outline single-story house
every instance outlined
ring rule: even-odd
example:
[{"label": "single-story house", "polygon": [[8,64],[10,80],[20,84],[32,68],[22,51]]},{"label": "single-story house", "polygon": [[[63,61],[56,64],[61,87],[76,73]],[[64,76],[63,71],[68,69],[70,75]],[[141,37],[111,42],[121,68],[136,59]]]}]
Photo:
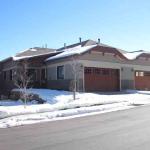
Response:
[{"label": "single-story house", "polygon": [[78,75],[77,83],[78,82],[77,87],[79,91],[117,91],[127,89],[150,90],[150,53],[141,50],[137,51],[129,52],[116,48],[100,43],[100,39],[98,42],[90,40],[85,41],[80,41],[80,42],[72,45],[66,46],[58,50],[63,51],[62,53],[56,55],[51,57],[46,60],[47,74],[47,84],[48,88],[60,89],[69,90],[71,81],[74,79],[75,72],[72,70],[74,62],[79,64],[80,69],[77,69]]},{"label": "single-story house", "polygon": [[78,91],[88,91],[86,92],[95,91],[93,92],[102,91],[118,91],[126,89],[150,90],[150,53],[145,51],[141,50],[130,52],[123,50],[107,45],[101,43],[100,40],[96,41],[90,40],[83,41],[82,42],[80,38],[79,42],[71,45],[67,45],[65,44],[62,48],[56,49],[34,47],[19,53],[13,57],[10,57],[0,62],[0,91],[8,92],[15,87],[13,79],[14,71],[18,66],[21,61],[25,60],[29,63],[28,70],[33,76],[33,83],[32,87],[41,88],[45,88],[65,90],[71,90],[73,85],[72,81],[76,80],[76,86]]}]

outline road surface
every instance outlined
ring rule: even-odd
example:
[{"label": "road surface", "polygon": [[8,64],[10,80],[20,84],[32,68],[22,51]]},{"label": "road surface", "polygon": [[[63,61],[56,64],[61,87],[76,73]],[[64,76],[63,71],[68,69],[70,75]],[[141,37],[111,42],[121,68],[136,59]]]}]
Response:
[{"label": "road surface", "polygon": [[4,129],[0,129],[0,150],[149,150],[150,148],[150,106],[145,106],[143,107],[138,107],[134,109],[127,110],[97,115],[78,118],[67,120],[51,122],[31,125],[22,126],[13,128]]}]

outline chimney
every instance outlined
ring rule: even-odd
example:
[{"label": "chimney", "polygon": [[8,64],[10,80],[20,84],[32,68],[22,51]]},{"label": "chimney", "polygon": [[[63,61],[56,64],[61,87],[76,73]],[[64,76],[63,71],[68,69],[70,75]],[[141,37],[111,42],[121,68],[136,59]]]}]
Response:
[{"label": "chimney", "polygon": [[100,38],[98,38],[98,44],[100,44]]},{"label": "chimney", "polygon": [[64,49],[66,49],[66,43],[64,43]]},{"label": "chimney", "polygon": [[79,38],[79,42],[81,43],[82,42],[82,38],[80,36]]}]

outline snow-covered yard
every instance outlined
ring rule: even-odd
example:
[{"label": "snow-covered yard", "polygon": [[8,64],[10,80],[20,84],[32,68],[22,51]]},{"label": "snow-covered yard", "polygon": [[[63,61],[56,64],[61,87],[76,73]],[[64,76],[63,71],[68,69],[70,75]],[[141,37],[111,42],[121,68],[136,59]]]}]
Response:
[{"label": "snow-covered yard", "polygon": [[34,100],[33,103],[29,102],[27,106],[25,109],[22,102],[20,101],[13,102],[8,100],[6,101],[0,101],[0,128],[5,128],[9,127],[35,123],[42,122],[50,121],[54,120],[71,118],[94,114],[98,113],[102,113],[120,110],[127,109],[135,107],[139,105],[143,105],[150,104],[150,91],[127,91],[120,93],[111,93],[107,94],[101,93],[77,93],[77,99],[73,101],[72,92],[43,89],[30,89],[29,88],[28,93],[33,93],[38,94],[41,98],[46,100],[48,102],[44,104],[35,104]]}]

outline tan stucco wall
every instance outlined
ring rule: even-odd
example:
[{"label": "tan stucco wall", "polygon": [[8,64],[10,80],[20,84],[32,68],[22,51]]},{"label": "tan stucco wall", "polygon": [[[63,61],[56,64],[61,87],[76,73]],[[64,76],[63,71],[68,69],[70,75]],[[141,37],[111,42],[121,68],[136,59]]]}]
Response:
[{"label": "tan stucco wall", "polygon": [[[63,64],[64,68],[65,79],[73,79],[73,75],[72,66],[71,67],[72,62],[71,61],[67,61],[65,62],[57,63],[50,65],[51,64],[47,65],[47,71],[49,79],[48,77],[48,79],[56,80],[57,78],[57,66],[62,66]],[[83,70],[81,69],[79,73],[79,78],[82,79],[83,77]],[[79,60],[79,66],[83,65],[81,64]]]},{"label": "tan stucco wall", "polygon": [[122,67],[120,71],[120,76],[121,74],[120,78],[121,76],[121,89],[134,89],[134,71],[132,67]]},{"label": "tan stucco wall", "polygon": [[[60,89],[69,90],[71,81],[74,79],[72,68],[71,64],[73,63],[70,61],[65,61],[67,62],[56,63],[51,65],[47,65],[47,69],[48,85],[49,88],[56,88]],[[78,91],[83,91],[83,68],[82,68],[79,73],[77,84],[78,88],[77,86]],[[57,80],[57,66],[61,66],[64,65],[64,80]],[[81,66],[80,62],[79,65],[80,66]]]}]

